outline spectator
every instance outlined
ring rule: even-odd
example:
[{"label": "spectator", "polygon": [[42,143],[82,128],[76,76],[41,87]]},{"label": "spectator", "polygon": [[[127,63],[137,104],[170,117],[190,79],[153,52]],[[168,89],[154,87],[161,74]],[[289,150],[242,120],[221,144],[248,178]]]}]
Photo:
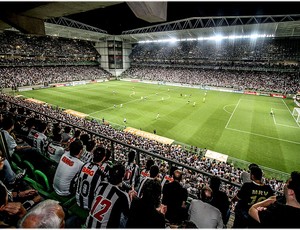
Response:
[{"label": "spectator", "polygon": [[198,228],[223,228],[222,214],[221,214],[220,210],[210,204],[210,203],[213,198],[213,192],[210,187],[203,187],[199,192],[199,200],[195,199],[192,200],[188,211],[189,216],[189,220],[193,222],[197,227]]},{"label": "spectator", "polygon": [[36,127],[37,132],[34,134],[33,143],[33,147],[37,148],[37,149],[40,153],[45,154],[47,145],[48,145],[48,138],[45,134],[48,128],[48,127],[47,123],[41,121],[40,123],[39,121],[37,128]]},{"label": "spectator", "polygon": [[105,150],[103,147],[98,147],[94,150],[93,155],[93,162],[89,162],[83,165],[80,172],[77,180],[76,199],[78,206],[83,208],[85,209],[89,209],[91,208],[91,204],[94,198],[94,192],[97,187],[98,187],[99,183],[105,179],[106,177],[105,173],[100,168],[105,159],[106,155]]},{"label": "spectator", "polygon": [[181,222],[187,219],[186,200],[187,202],[188,195],[187,190],[179,183],[182,179],[182,173],[179,169],[174,171],[174,175],[173,177],[174,181],[167,184],[163,187],[163,195],[162,204],[166,206],[167,207],[166,216],[165,216],[168,221],[172,224],[181,224]]},{"label": "spectator", "polygon": [[260,223],[259,227],[266,228],[300,228],[299,215],[300,217],[300,173],[295,171],[291,173],[291,177],[288,180],[285,186],[284,193],[286,201],[285,204],[280,204],[282,203],[277,202],[275,196],[269,198],[263,201],[257,203],[251,206],[249,210],[249,215],[253,218]]},{"label": "spectator", "polygon": [[15,150],[24,154],[30,154],[29,150],[30,151],[32,147],[28,145],[23,145],[21,146],[17,145],[17,144],[13,136],[10,134],[11,132],[14,128],[14,121],[11,117],[7,117],[2,121],[2,125],[5,137],[7,143],[8,149],[10,155],[11,157]]},{"label": "spectator", "polygon": [[44,201],[43,201],[38,204],[27,213],[21,220],[19,224],[20,229],[21,228],[37,228],[35,229],[42,228],[64,228],[65,224],[65,214],[62,207],[60,206],[58,201],[52,200],[46,200]]},{"label": "spectator", "polygon": [[[8,187],[4,185],[2,181],[0,179],[0,182],[7,191],[9,197],[9,201],[16,202],[20,202],[24,203],[24,202],[28,201],[28,206],[25,208],[27,209],[31,208],[31,206],[41,201],[42,197],[37,193],[37,190],[33,189],[23,181],[21,177],[17,177],[16,181]],[[2,172],[5,165],[4,159],[5,159],[2,155],[1,149],[0,151],[0,172]]]},{"label": "spectator", "polygon": [[163,189],[165,185],[169,183],[174,181],[173,176],[174,176],[174,172],[179,168],[175,166],[171,166],[170,170],[170,174],[166,173],[164,174],[161,184]]},{"label": "spectator", "polygon": [[21,218],[26,214],[26,210],[20,202],[12,202],[10,201],[11,197],[6,188],[2,182],[0,182],[0,217],[1,225],[4,227],[14,227],[20,218]]},{"label": "spectator", "polygon": [[212,190],[212,199],[210,203],[213,206],[219,209],[222,215],[223,225],[224,223],[225,227],[229,219],[230,214],[230,210],[229,208],[230,204],[229,199],[226,193],[222,191],[220,191],[221,180],[220,179],[218,176],[212,176],[210,179],[210,187]]},{"label": "spectator", "polygon": [[154,166],[154,160],[150,159],[148,159],[146,163],[146,167],[141,170],[140,177],[141,182],[145,177],[149,177],[150,175],[150,169],[153,164]]},{"label": "spectator", "polygon": [[49,158],[58,163],[59,163],[60,160],[62,155],[63,155],[65,150],[62,146],[61,141],[62,141],[62,137],[60,133],[54,133],[52,140],[47,147],[47,154]]},{"label": "spectator", "polygon": [[149,176],[148,177],[144,177],[141,181],[138,188],[137,193],[137,197],[141,198],[143,195],[144,186],[147,181],[150,180],[156,179],[160,181],[158,177],[159,177],[159,167],[156,165],[152,165],[150,168]]},{"label": "spectator", "polygon": [[80,140],[81,132],[81,130],[77,129],[76,131],[75,129],[74,136],[73,137],[69,139],[66,145],[67,145],[67,148],[69,148],[69,145],[74,141],[78,139],[79,140]]},{"label": "spectator", "polygon": [[260,167],[256,164],[254,163],[250,163],[252,164],[249,164],[248,169],[249,169],[248,173],[247,171],[243,171],[240,176],[241,180],[241,182],[242,184],[246,182],[251,182],[250,173],[251,167]]},{"label": "spectator", "polygon": [[131,150],[128,154],[128,160],[125,164],[125,169],[124,182],[128,184],[131,188],[134,188],[138,186],[139,176],[139,167],[135,162],[135,158],[136,154],[135,151]]},{"label": "spectator", "polygon": [[235,199],[239,199],[235,207],[235,218],[233,228],[243,228],[255,225],[256,223],[252,221],[248,214],[249,208],[254,204],[258,202],[266,199],[273,195],[274,193],[270,186],[265,184],[261,181],[262,179],[262,170],[258,167],[251,167],[250,172],[250,177],[253,182],[248,182],[244,183],[240,190],[238,192]]},{"label": "spectator", "polygon": [[53,184],[53,187],[56,193],[61,196],[68,196],[72,194],[75,194],[76,182],[77,175],[79,172],[84,163],[80,160],[81,155],[83,150],[83,145],[81,141],[79,140],[74,140],[70,145],[70,152],[67,152],[63,154],[61,158],[55,173]]},{"label": "spectator", "polygon": [[65,126],[64,128],[64,132],[62,134],[62,143],[67,143],[71,137],[72,137],[70,133],[71,131],[71,127],[69,126]]},{"label": "spectator", "polygon": [[130,209],[128,220],[126,227],[129,228],[165,228],[165,220],[164,215],[157,210],[160,204],[161,190],[161,186],[160,182],[156,179],[146,181],[143,187],[143,194],[141,198],[133,199]]},{"label": "spectator", "polygon": [[[86,228],[117,228],[121,227],[121,217],[123,214],[126,218],[129,214],[130,200],[128,194],[120,190],[120,187],[125,174],[125,170],[124,166],[120,164],[115,164],[109,172],[108,182],[102,181],[99,185],[94,194],[95,197],[90,210],[89,215],[86,221]],[[103,211],[103,206],[105,208]]]},{"label": "spectator", "polygon": [[85,163],[90,162],[92,161],[93,157],[93,151],[96,145],[96,144],[95,140],[88,140],[86,146],[84,147],[86,147],[84,152],[81,157],[81,161]]}]

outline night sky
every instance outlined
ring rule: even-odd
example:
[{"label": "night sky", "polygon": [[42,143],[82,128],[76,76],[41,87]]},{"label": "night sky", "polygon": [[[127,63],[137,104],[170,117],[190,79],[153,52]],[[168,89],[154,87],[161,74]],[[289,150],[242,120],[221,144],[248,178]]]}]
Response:
[{"label": "night sky", "polygon": [[[238,16],[261,15],[275,15],[296,14],[300,14],[300,2],[296,1],[285,1],[287,2],[279,1],[272,2],[270,1],[265,2],[259,1],[254,1],[250,2],[246,1],[226,1],[220,2],[216,1],[210,2],[190,1],[174,1],[168,2],[167,13],[167,21],[172,21],[194,17],[217,16]],[[161,23],[149,23],[138,18],[134,14],[126,3],[123,3],[83,13],[71,15],[67,16],[67,17],[77,21],[108,31],[109,34],[121,34],[122,31],[159,24]]]}]

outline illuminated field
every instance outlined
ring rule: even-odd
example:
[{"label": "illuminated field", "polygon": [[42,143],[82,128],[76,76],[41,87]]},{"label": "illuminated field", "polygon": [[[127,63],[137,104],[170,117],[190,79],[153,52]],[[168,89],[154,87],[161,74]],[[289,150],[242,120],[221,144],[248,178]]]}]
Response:
[{"label": "illuminated field", "polygon": [[[31,97],[55,105],[87,114],[91,117],[98,119],[103,118],[113,124],[124,126],[123,119],[127,119],[127,126],[151,132],[155,129],[158,135],[164,136],[175,140],[179,142],[208,149],[226,154],[232,157],[262,165],[271,168],[286,172],[290,172],[294,170],[299,170],[300,154],[300,129],[290,112],[294,107],[292,100],[239,94],[214,91],[208,91],[204,101],[205,91],[198,89],[116,81],[70,87],[53,88],[23,92],[21,94],[27,97]],[[269,115],[272,108],[275,116]]]}]

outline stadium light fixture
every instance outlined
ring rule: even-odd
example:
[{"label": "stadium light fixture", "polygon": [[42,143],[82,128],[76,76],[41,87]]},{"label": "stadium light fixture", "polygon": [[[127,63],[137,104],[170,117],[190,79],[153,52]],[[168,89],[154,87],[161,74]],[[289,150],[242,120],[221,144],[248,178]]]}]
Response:
[{"label": "stadium light fixture", "polygon": [[189,38],[175,39],[177,38],[164,39],[152,40],[138,41],[138,43],[160,43],[165,42],[174,43],[178,41],[194,41],[198,40],[199,41],[210,40],[215,41],[239,39],[255,39],[268,37],[275,37],[275,35],[273,34],[262,34],[252,33],[254,34],[246,35],[229,35],[227,36],[219,35],[204,37],[193,38]]}]

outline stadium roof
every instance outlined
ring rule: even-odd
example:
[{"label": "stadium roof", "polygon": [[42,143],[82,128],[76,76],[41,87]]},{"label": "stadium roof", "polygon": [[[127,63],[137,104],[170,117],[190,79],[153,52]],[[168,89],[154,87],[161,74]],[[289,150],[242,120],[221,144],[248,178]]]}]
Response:
[{"label": "stadium roof", "polygon": [[[0,2],[0,18],[8,20],[2,15],[14,16],[18,16],[41,19],[45,28],[45,34],[49,35],[92,40],[97,41],[104,39],[110,39],[116,36],[131,42],[136,42],[142,40],[168,39],[173,38],[183,39],[196,38],[201,36],[224,35],[248,35],[254,33],[272,34],[278,37],[285,37],[300,36],[300,2],[182,2],[155,2],[156,7],[149,2],[137,2],[133,5],[134,2],[118,2],[114,1],[108,2],[100,2],[9,2],[8,3]],[[157,12],[157,6],[161,6],[163,11],[167,12],[166,16]],[[2,21],[0,24],[0,29],[9,28],[13,23],[10,26]],[[34,22],[40,23],[36,19]]]}]

